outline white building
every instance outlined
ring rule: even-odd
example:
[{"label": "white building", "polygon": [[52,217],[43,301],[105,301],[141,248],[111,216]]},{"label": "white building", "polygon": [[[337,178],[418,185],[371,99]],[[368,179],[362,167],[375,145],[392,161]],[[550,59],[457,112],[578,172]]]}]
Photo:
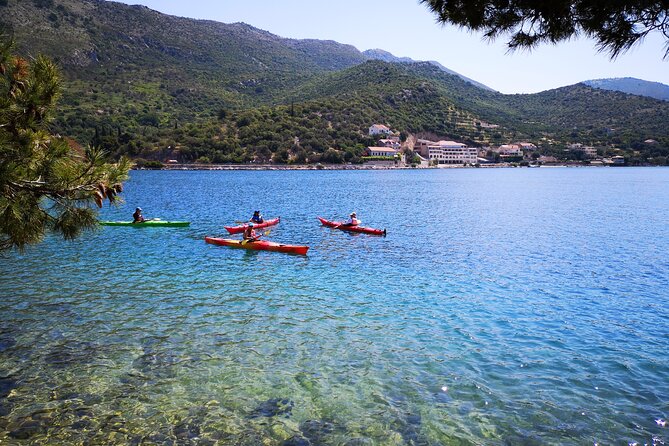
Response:
[{"label": "white building", "polygon": [[531,143],[523,142],[517,143],[524,152],[533,151],[537,149],[537,147],[535,144]]},{"label": "white building", "polygon": [[392,157],[398,154],[399,152],[398,150],[391,147],[367,147],[368,156],[373,156]]},{"label": "white building", "polygon": [[477,149],[469,147],[465,144],[452,141],[446,141],[442,140],[427,146],[428,154],[427,158],[431,161],[435,160],[439,164],[473,164],[477,163]]},{"label": "white building", "polygon": [[369,135],[377,135],[382,134],[389,135],[393,133],[390,128],[384,125],[380,124],[375,124],[369,127]]},{"label": "white building", "polygon": [[568,148],[575,151],[581,152],[588,158],[595,158],[597,155],[597,151],[594,147],[590,146],[583,146],[583,145],[579,143],[574,143],[576,144],[569,144]]},{"label": "white building", "polygon": [[501,157],[523,157],[523,152],[521,146],[518,144],[504,144],[495,149],[492,150],[499,153]]}]

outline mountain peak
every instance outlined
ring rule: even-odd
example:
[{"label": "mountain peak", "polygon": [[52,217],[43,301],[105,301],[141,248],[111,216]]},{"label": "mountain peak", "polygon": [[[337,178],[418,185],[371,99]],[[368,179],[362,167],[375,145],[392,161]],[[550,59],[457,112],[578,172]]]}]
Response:
[{"label": "mountain peak", "polygon": [[438,62],[434,61],[419,61],[406,57],[398,57],[387,51],[380,49],[370,49],[362,52],[362,54],[369,59],[380,60],[391,63],[416,63],[421,62],[428,63],[439,68],[441,70],[445,72],[459,77],[469,83],[483,89],[491,91],[496,91],[485,85],[447,68]]},{"label": "mountain peak", "polygon": [[641,96],[645,96],[667,101],[669,101],[669,86],[658,82],[653,82],[631,77],[625,77],[621,78],[609,78],[584,81],[583,83],[593,88],[616,91]]}]

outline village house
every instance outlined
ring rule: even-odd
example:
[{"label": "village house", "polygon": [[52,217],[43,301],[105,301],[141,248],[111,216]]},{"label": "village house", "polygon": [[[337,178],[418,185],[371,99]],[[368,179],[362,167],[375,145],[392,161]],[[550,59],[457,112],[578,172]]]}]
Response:
[{"label": "village house", "polygon": [[388,147],[396,149],[400,149],[400,143],[399,138],[390,138],[388,139],[380,139],[378,142],[379,147]]},{"label": "village house", "polygon": [[517,157],[523,157],[523,152],[521,146],[518,144],[504,144],[493,150],[495,152],[499,153],[502,158]]},{"label": "village house", "polygon": [[590,146],[583,146],[583,145],[579,143],[574,143],[576,144],[571,144],[567,147],[574,151],[581,152],[588,158],[595,158],[597,155],[597,151],[594,147]]},{"label": "village house", "polygon": [[369,156],[392,157],[399,154],[399,150],[395,149],[391,147],[367,147],[367,155]]},{"label": "village house", "polygon": [[546,163],[558,163],[559,161],[556,157],[552,156],[545,156],[543,155],[539,157],[537,161],[538,161],[543,164]]},{"label": "village house", "polygon": [[596,158],[597,156],[597,149],[591,146],[583,146],[581,150],[587,158]]},{"label": "village house", "polygon": [[520,142],[518,144],[523,152],[525,153],[536,150],[537,148],[537,146],[535,144],[526,142]]},{"label": "village house", "polygon": [[384,125],[380,124],[375,124],[369,127],[369,135],[381,135],[379,134],[389,135],[393,133],[390,128]]}]

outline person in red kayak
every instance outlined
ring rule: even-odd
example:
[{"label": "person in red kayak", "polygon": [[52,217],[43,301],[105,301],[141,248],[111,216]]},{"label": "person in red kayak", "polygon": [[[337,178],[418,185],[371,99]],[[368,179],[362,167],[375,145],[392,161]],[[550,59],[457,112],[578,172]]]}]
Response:
[{"label": "person in red kayak", "polygon": [[255,232],[253,223],[249,223],[246,227],[243,234],[243,240],[248,241],[255,241],[259,239],[262,235],[263,234],[258,234]]},{"label": "person in red kayak", "polygon": [[260,211],[254,211],[252,218],[251,217],[250,222],[255,223],[263,223],[264,221],[263,217],[261,216]]},{"label": "person in red kayak", "polygon": [[360,224],[360,220],[357,219],[357,217],[356,212],[352,212],[350,215],[350,218],[344,223],[340,226],[357,226]]},{"label": "person in red kayak", "polygon": [[142,209],[139,207],[138,206],[133,214],[133,223],[142,223],[146,221],[144,217],[142,215]]}]

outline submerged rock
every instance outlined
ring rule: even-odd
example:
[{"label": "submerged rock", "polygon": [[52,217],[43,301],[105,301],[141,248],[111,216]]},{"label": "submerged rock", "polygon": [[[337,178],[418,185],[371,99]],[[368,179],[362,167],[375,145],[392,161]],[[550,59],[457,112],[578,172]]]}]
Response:
[{"label": "submerged rock", "polygon": [[19,440],[25,440],[42,431],[42,426],[40,422],[35,420],[28,419],[21,424],[17,428],[13,429],[8,433],[9,437]]},{"label": "submerged rock", "polygon": [[8,396],[12,389],[18,387],[18,382],[10,377],[0,377],[0,398],[4,398]]},{"label": "submerged rock", "polygon": [[176,373],[173,367],[179,362],[179,357],[172,354],[155,352],[144,354],[133,361],[133,367],[148,376],[151,376],[157,378],[172,378],[176,376]]},{"label": "submerged rock", "polygon": [[179,440],[189,440],[198,439],[201,434],[201,429],[199,423],[190,420],[188,421],[182,422],[174,426],[173,431],[175,437]]},{"label": "submerged rock", "polygon": [[334,424],[326,421],[316,420],[308,420],[302,423],[301,423],[299,427],[304,437],[314,444],[318,444],[322,443],[325,437],[335,431],[335,427]]},{"label": "submerged rock", "polygon": [[373,444],[372,440],[367,438],[357,437],[356,438],[352,438],[346,441],[347,442],[343,445],[346,446],[368,446]]},{"label": "submerged rock", "polygon": [[272,398],[262,403],[254,409],[249,418],[270,417],[281,415],[285,415],[290,416],[294,403],[288,399]]},{"label": "submerged rock", "polygon": [[301,437],[292,437],[282,443],[282,446],[312,446],[312,444],[308,439]]},{"label": "submerged rock", "polygon": [[0,353],[10,349],[12,347],[17,343],[15,338],[14,338],[8,334],[4,333],[0,333]]},{"label": "submerged rock", "polygon": [[4,417],[8,415],[11,411],[11,407],[9,403],[2,401],[0,401],[0,417]]},{"label": "submerged rock", "polygon": [[176,444],[174,440],[168,436],[164,434],[160,433],[155,433],[150,435],[143,438],[143,442],[140,444],[155,444],[165,446],[172,446]]},{"label": "submerged rock", "polygon": [[430,444],[425,437],[421,435],[420,431],[422,423],[422,419],[420,415],[409,414],[404,419],[400,419],[394,424],[397,431],[401,436],[405,443],[416,446],[425,446]]},{"label": "submerged rock", "polygon": [[58,369],[63,369],[80,364],[89,364],[99,359],[101,355],[99,346],[93,343],[77,341],[70,341],[53,347],[47,353],[42,356],[43,360],[52,367]]}]

